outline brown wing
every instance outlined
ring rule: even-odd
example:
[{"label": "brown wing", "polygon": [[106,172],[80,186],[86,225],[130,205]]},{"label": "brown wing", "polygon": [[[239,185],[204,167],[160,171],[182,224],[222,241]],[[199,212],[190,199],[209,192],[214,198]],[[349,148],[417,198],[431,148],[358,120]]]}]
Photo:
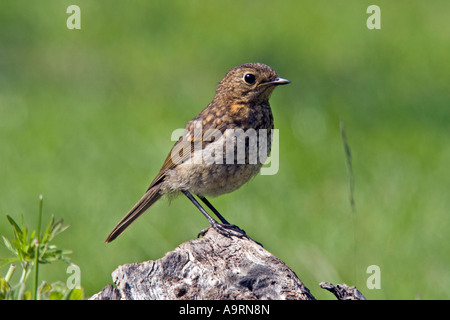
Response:
[{"label": "brown wing", "polygon": [[[176,167],[177,165],[186,161],[189,159],[194,149],[194,142],[196,141],[196,137],[190,138],[187,132],[182,136],[181,136],[175,144],[166,158],[159,172],[150,185],[148,189],[149,190],[154,186],[162,182],[165,176],[167,171]],[[190,152],[183,152],[189,148]],[[175,158],[175,162],[173,155],[179,155]]]},{"label": "brown wing", "polygon": [[[150,185],[148,189],[149,190],[156,185],[162,182],[167,171],[174,168],[178,165],[189,160],[193,153],[195,148],[195,143],[201,143],[202,147],[211,142],[211,139],[215,132],[207,126],[203,126],[201,130],[193,130],[195,119],[187,124],[185,133],[183,134],[175,144],[166,158],[159,172]],[[226,125],[225,123],[221,123],[213,130],[218,130],[222,133],[224,132]],[[203,120],[202,125],[206,122]],[[184,151],[189,150],[189,153]]]},{"label": "brown wing", "polygon": [[[163,181],[168,170],[175,168],[177,165],[186,161],[190,158],[194,150],[195,144],[197,142],[202,143],[203,147],[205,143],[209,143],[211,138],[211,130],[206,130],[209,128],[203,128],[203,130],[193,130],[192,121],[187,125],[185,134],[180,137],[173,147],[162,166],[158,174],[152,182],[144,195],[133,207],[127,214],[116,226],[108,236],[104,242],[111,242],[129,227],[133,222],[156,202],[162,195],[160,190],[162,181]],[[223,131],[225,126],[218,126],[217,129]],[[172,155],[178,155],[175,159]],[[189,150],[189,152],[184,151]]]}]

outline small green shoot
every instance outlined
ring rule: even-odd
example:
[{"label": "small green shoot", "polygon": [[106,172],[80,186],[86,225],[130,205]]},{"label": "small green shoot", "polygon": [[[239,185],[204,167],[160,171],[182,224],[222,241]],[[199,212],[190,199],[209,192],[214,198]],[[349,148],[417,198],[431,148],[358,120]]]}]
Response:
[{"label": "small green shoot", "polygon": [[[53,238],[67,229],[70,225],[63,225],[63,219],[55,221],[53,214],[49,223],[41,235],[41,227],[43,200],[41,195],[39,205],[38,228],[30,233],[22,218],[20,225],[8,214],[6,217],[13,230],[13,237],[10,239],[2,235],[3,244],[12,255],[10,258],[0,258],[0,268],[9,264],[10,266],[5,277],[0,279],[0,300],[9,299],[19,300],[40,299],[82,299],[82,289],[69,289],[59,282],[49,284],[44,281],[38,287],[39,271],[39,265],[52,263],[58,261],[62,261],[70,265],[71,263],[68,255],[72,251],[60,249],[53,243]],[[22,271],[18,284],[12,285],[11,280],[16,268],[15,263],[20,264]],[[34,271],[33,290],[29,292],[26,288],[26,282],[33,270]]]}]

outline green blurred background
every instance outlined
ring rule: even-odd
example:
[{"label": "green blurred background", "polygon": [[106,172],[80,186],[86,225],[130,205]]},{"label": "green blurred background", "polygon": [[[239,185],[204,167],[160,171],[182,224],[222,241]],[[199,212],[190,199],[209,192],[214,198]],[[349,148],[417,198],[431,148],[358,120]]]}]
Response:
[{"label": "green blurred background", "polygon": [[[170,137],[173,130],[182,127],[209,103],[221,78],[231,67],[248,62],[263,62],[273,67],[280,76],[290,79],[291,85],[276,89],[271,99],[276,128],[280,131],[280,166],[277,175],[259,176],[234,193],[210,200],[227,219],[245,229],[248,234],[288,264],[318,299],[335,299],[317,285],[322,281],[355,285],[370,299],[450,299],[449,210],[450,164],[450,44],[449,1],[330,1],[132,1],[44,1],[2,0],[0,15],[0,234],[12,236],[6,213],[20,221],[21,214],[31,229],[36,225],[39,194],[44,196],[44,222],[53,214],[72,226],[55,240],[59,247],[73,249],[72,261],[81,267],[81,282],[87,298],[112,282],[110,274],[120,264],[157,259],[183,242],[194,238],[208,222],[184,196],[171,202],[161,201],[111,245],[102,243],[106,236],[149,186],[173,144]],[[349,203],[349,179],[339,122],[344,121],[353,158],[355,211]],[[67,279],[64,263],[41,267],[42,279],[50,281]],[[73,3],[81,7],[81,30],[68,30],[66,8]],[[366,8],[373,3],[381,7],[381,30],[368,30]],[[375,264],[381,269],[381,289],[368,289],[366,268]],[[0,246],[0,256],[8,256],[5,248]]]}]

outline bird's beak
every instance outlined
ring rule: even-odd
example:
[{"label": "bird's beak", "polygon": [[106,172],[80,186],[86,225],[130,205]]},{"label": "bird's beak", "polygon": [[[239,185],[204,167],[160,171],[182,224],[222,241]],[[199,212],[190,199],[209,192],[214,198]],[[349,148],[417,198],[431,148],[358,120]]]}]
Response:
[{"label": "bird's beak", "polygon": [[267,85],[271,85],[275,86],[278,85],[282,85],[289,84],[290,82],[289,80],[282,78],[276,77],[274,80],[261,83],[259,86]]}]

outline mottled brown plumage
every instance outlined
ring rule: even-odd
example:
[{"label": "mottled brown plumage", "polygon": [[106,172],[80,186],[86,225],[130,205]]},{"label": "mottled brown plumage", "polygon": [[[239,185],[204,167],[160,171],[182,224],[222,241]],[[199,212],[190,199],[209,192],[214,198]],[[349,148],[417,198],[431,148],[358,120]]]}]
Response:
[{"label": "mottled brown plumage", "polygon": [[[278,77],[276,73],[269,66],[259,63],[250,63],[235,67],[229,71],[218,85],[214,99],[204,110],[186,125],[185,132],[175,144],[165,161],[161,169],[142,198],[138,202],[113,230],[105,241],[110,242],[123,232],[129,225],[165,194],[175,194],[181,192],[187,196],[205,216],[213,227],[223,234],[228,235],[244,236],[246,232],[228,223],[207,200],[204,196],[216,196],[236,190],[259,172],[263,161],[250,162],[260,145],[252,145],[251,139],[245,140],[245,135],[265,129],[270,139],[273,126],[273,117],[268,100],[275,86],[289,83],[289,81]],[[222,223],[215,221],[194,198],[193,194],[197,196],[215,213]],[[245,160],[240,161],[238,148],[240,138],[246,141],[244,151]],[[271,152],[271,139],[267,140],[267,153]],[[231,153],[227,154],[226,145],[230,147]],[[234,156],[230,162],[230,154]]]}]

